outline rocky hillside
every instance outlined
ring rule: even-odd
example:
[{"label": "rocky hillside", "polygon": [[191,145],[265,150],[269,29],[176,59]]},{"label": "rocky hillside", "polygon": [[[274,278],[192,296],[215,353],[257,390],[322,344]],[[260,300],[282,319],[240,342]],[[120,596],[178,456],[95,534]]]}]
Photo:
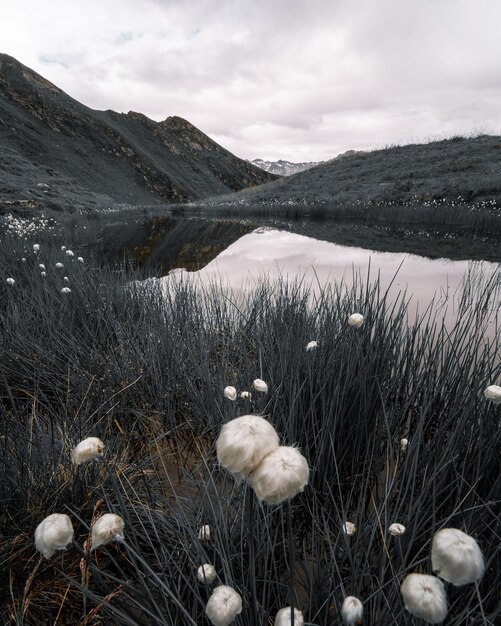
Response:
[{"label": "rocky hillside", "polygon": [[233,155],[181,117],[169,117],[161,122],[156,122],[139,113],[131,112],[124,114],[111,111],[95,111],[81,104],[45,79],[10,56],[0,53],[0,208],[21,203],[30,203],[37,207],[71,208],[106,204],[110,202],[134,203],[184,202],[235,191],[269,182],[274,176]]}]

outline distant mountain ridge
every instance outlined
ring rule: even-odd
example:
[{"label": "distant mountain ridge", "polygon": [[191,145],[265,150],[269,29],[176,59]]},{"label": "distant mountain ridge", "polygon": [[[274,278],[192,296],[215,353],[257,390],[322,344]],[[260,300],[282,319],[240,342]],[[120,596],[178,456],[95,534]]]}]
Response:
[{"label": "distant mountain ridge", "polygon": [[[127,203],[180,203],[239,190],[271,181],[276,177],[233,155],[187,121],[175,115],[157,123],[140,113],[132,112],[125,114],[112,111],[95,111],[76,101],[46,79],[8,55],[0,54],[0,208],[3,200],[8,202],[29,201],[37,205],[63,209],[67,203],[99,205],[108,201]],[[30,177],[22,178],[25,170],[30,170]],[[84,204],[81,199],[82,193],[87,196]],[[38,182],[48,186],[40,188]]]},{"label": "distant mountain ridge", "polygon": [[257,158],[249,162],[267,172],[280,176],[290,176],[299,172],[301,172],[316,166],[322,162],[305,162],[297,163],[286,160],[270,161]]}]

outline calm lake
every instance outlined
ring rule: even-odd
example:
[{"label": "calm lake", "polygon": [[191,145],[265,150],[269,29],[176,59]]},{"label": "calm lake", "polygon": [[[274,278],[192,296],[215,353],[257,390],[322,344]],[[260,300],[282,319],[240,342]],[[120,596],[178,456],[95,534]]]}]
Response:
[{"label": "calm lake", "polygon": [[[265,278],[295,281],[299,279],[315,293],[319,288],[341,281],[349,288],[357,275],[365,281],[379,279],[382,290],[387,290],[391,301],[404,292],[410,300],[409,313],[410,322],[414,319],[417,312],[422,313],[432,301],[443,310],[445,323],[448,327],[454,320],[462,283],[468,275],[475,280],[489,280],[496,276],[499,281],[499,264],[480,261],[453,261],[446,259],[431,259],[409,254],[376,252],[360,248],[343,246],[297,234],[269,228],[259,228],[237,240],[199,271],[187,272],[181,268],[173,269],[168,276],[159,279],[166,290],[173,281],[189,280],[202,285],[217,282],[224,286],[237,298]],[[492,303],[493,314],[490,320],[488,336],[498,332],[499,315],[493,312],[499,308],[499,299]]]}]

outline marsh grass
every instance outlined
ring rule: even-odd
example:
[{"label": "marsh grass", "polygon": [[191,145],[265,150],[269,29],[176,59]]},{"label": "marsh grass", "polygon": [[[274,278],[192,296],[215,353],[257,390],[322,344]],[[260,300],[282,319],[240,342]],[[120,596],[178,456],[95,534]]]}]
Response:
[{"label": "marsh grass", "polygon": [[[310,626],[340,623],[340,607],[346,594],[362,599],[367,624],[418,624],[405,611],[399,589],[405,575],[415,571],[431,573],[431,538],[437,529],[454,525],[476,538],[487,560],[487,570],[478,587],[449,588],[449,625],[493,624],[499,607],[500,535],[500,409],[483,398],[483,388],[501,380],[500,333],[487,334],[490,314],[499,309],[500,275],[486,283],[473,278],[465,283],[452,329],[441,323],[443,311],[433,305],[417,319],[409,319],[405,293],[392,302],[371,277],[359,278],[352,286],[332,284],[314,295],[302,284],[260,282],[244,301],[222,297],[219,287],[200,288],[178,281],[169,291],[135,282],[141,275],[63,258],[58,246],[42,239],[40,253],[28,255],[19,242],[7,243],[0,252],[2,272],[17,279],[13,288],[0,280],[0,451],[1,615],[4,622],[19,624],[133,624],[182,626],[207,623],[203,612],[212,587],[197,582],[196,570],[203,563],[212,563],[219,574],[213,584],[229,584],[243,596],[244,609],[234,624],[251,626],[251,604],[261,624],[270,623],[279,608],[296,602]],[[223,422],[237,415],[253,412],[269,416],[285,445],[298,445],[311,467],[310,486],[290,503],[294,561],[289,556],[286,507],[245,506],[252,492],[217,465],[214,443]],[[34,550],[33,531],[42,518],[54,512],[69,513],[75,528],[74,546],[46,561]],[[125,519],[125,543],[113,543],[88,554],[91,520],[108,511]],[[106,444],[105,461],[73,467],[69,458],[74,445],[87,436],[99,436]],[[226,384],[244,391],[257,376],[268,382],[270,394],[253,394],[251,401],[230,402],[222,396]],[[364,313],[362,328],[348,327],[346,318],[355,311]],[[406,533],[397,539],[387,532],[393,521],[406,525]],[[211,525],[211,541],[199,541],[196,531],[201,524]],[[341,530],[346,520],[356,523],[357,533],[349,538]],[[64,274],[69,276],[72,294],[60,294]],[[307,353],[305,345],[317,339],[320,347]],[[410,440],[405,453],[398,446],[403,436]],[[249,560],[249,538],[253,534],[253,564]],[[46,264],[47,276],[41,279],[38,263]],[[290,582],[291,567],[294,574],[293,600]],[[64,272],[53,266],[62,259]]]}]

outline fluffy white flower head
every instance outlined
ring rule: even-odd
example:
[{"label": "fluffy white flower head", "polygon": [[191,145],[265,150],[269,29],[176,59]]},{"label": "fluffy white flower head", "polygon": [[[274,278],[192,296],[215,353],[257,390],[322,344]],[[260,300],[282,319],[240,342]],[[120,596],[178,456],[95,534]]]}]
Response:
[{"label": "fluffy white flower head", "polygon": [[64,246],[61,246],[61,251],[65,251],[66,250],[66,246],[62,245]]},{"label": "fluffy white flower head", "polygon": [[24,264],[26,261],[27,261],[25,257],[22,257],[21,260]]},{"label": "fluffy white flower head", "polygon": [[447,602],[446,593],[442,582],[438,577],[422,574],[414,573],[407,576],[401,586],[401,591],[406,609],[415,616],[421,618],[427,622],[433,624],[441,623],[445,618],[447,614]]},{"label": "fluffy white flower head", "polygon": [[400,536],[404,534],[406,530],[405,526],[401,524],[397,523],[392,523],[389,527],[388,531],[391,535],[396,536]]},{"label": "fluffy white flower head", "polygon": [[64,282],[68,282],[67,283],[69,282],[69,278],[66,276],[63,277]]},{"label": "fluffy white flower head", "polygon": [[347,596],[344,600],[341,609],[341,614],[343,619],[345,623],[351,626],[362,623],[363,609],[363,604],[357,597],[353,596]]},{"label": "fluffy white flower head", "polygon": [[215,588],[206,606],[206,614],[214,626],[227,626],[242,612],[242,600],[240,595],[232,588],[228,586],[222,585]]},{"label": "fluffy white flower head", "polygon": [[55,267],[59,269],[63,268],[64,267],[62,263],[58,262],[59,263],[56,263]]},{"label": "fluffy white flower head", "polygon": [[250,483],[255,492],[258,499],[269,504],[279,504],[284,501],[292,498],[305,489],[309,479],[309,467],[306,459],[295,447],[279,446],[262,459],[257,467],[250,475]]},{"label": "fluffy white flower head", "polygon": [[306,351],[309,351],[318,347],[318,342],[316,341],[310,341],[306,346]]},{"label": "fluffy white flower head", "polygon": [[68,249],[68,251],[67,249],[65,253],[68,257],[72,257],[74,256],[74,252],[73,251]]},{"label": "fluffy white flower head", "polygon": [[403,452],[404,451],[407,449],[409,443],[408,439],[404,438],[403,437],[400,441],[400,448]]},{"label": "fluffy white flower head", "polygon": [[235,401],[237,397],[237,391],[235,387],[231,386],[227,386],[224,390],[224,396],[228,399],[232,401]]},{"label": "fluffy white flower head", "polygon": [[67,287],[63,287],[61,290],[62,295],[63,294],[67,294],[71,293],[71,289]]},{"label": "fluffy white flower head", "polygon": [[445,528],[437,532],[433,537],[431,557],[433,570],[439,577],[456,586],[464,585],[478,581],[483,575],[485,568],[484,558],[476,540],[459,529],[451,528]]},{"label": "fluffy white flower head", "polygon": [[268,386],[266,382],[260,379],[255,379],[253,382],[253,386],[256,390],[257,391],[263,393],[268,393]]},{"label": "fluffy white flower head", "polygon": [[344,521],[342,528],[344,533],[349,536],[353,536],[356,532],[356,526],[353,522],[346,521],[345,523]]},{"label": "fluffy white flower head", "polygon": [[279,443],[278,435],[273,427],[267,420],[260,416],[246,415],[234,419],[223,425],[221,432],[216,443],[217,456],[221,465],[240,478],[244,478],[258,466],[265,456],[278,447]]},{"label": "fluffy white flower head", "polygon": [[35,531],[35,544],[36,548],[46,559],[50,559],[57,550],[64,550],[73,539],[74,532],[71,520],[68,515],[56,513],[45,518],[37,527]]},{"label": "fluffy white flower head", "polygon": [[204,541],[209,541],[211,536],[211,533],[210,526],[207,524],[200,527],[199,526],[198,533],[198,539]]},{"label": "fluffy white flower head", "polygon": [[359,313],[354,313],[348,317],[348,324],[351,326],[355,327],[359,327],[363,324],[364,320],[363,316]]},{"label": "fluffy white flower head", "polygon": [[124,541],[124,520],[119,516],[112,513],[106,513],[96,520],[96,521],[92,527],[92,550],[93,550],[100,546],[105,545],[113,541]]},{"label": "fluffy white flower head", "polygon": [[80,442],[74,449],[72,453],[72,460],[75,465],[79,465],[92,459],[103,456],[104,448],[105,447],[102,441],[96,437],[88,437]]},{"label": "fluffy white flower head", "polygon": [[44,271],[41,272],[41,277],[46,277],[46,272]]},{"label": "fluffy white flower head", "polygon": [[12,285],[16,284],[15,283],[15,280],[12,278],[10,277],[6,279],[7,284]]},{"label": "fluffy white flower head", "polygon": [[84,263],[84,261],[83,257],[79,256],[78,258],[77,256],[77,261],[81,263]]},{"label": "fluffy white flower head", "polygon": [[39,268],[42,270],[45,270],[46,269],[44,264],[40,263],[42,264],[39,264]]},{"label": "fluffy white flower head", "polygon": [[486,388],[484,392],[484,396],[488,399],[497,404],[501,403],[501,386],[491,385]]},{"label": "fluffy white flower head", "polygon": [[33,244],[33,251],[36,252],[40,250],[40,245],[38,244]]},{"label": "fluffy white flower head", "polygon": [[[274,626],[291,626],[291,607],[289,606],[281,609],[277,612],[274,623]],[[302,612],[295,608],[294,609],[294,626],[304,626],[304,620]]]},{"label": "fluffy white flower head", "polygon": [[250,400],[251,398],[251,393],[248,391],[242,391],[240,395],[240,397],[244,400]]},{"label": "fluffy white flower head", "polygon": [[199,581],[205,584],[211,584],[216,576],[216,571],[213,565],[209,564],[204,564],[199,567],[197,571],[197,577]]}]

